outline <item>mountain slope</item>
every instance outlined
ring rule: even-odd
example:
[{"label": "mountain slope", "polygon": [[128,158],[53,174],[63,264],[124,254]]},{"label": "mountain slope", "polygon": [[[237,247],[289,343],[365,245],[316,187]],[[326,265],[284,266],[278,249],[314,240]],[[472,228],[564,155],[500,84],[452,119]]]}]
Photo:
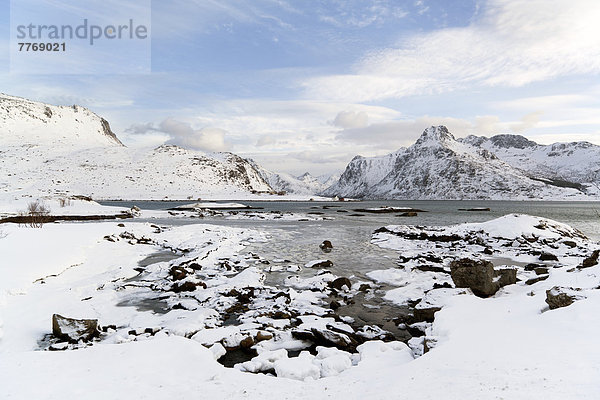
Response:
[{"label": "mountain slope", "polygon": [[473,136],[458,140],[464,143],[475,144],[479,147],[494,153],[498,158],[523,171],[530,177],[546,179],[555,183],[571,184],[575,187],[585,186],[588,192],[597,190],[597,185],[600,181],[600,146],[587,142],[556,143],[549,145],[540,145],[519,135],[497,135],[490,138]]},{"label": "mountain slope", "polygon": [[[591,184],[553,181],[547,174],[532,175],[533,170],[552,169],[533,162],[527,164],[532,172],[516,167],[520,164],[519,157],[526,157],[532,146],[538,146],[524,138],[498,137],[495,140],[473,136],[457,141],[445,126],[427,128],[416,143],[407,148],[403,148],[387,156],[370,158],[356,157],[350,162],[337,184],[326,190],[325,194],[347,197],[403,199],[584,199],[594,192]],[[564,160],[555,165],[576,164],[571,160],[567,160],[571,154],[567,151],[556,156]],[[500,148],[519,149],[510,157],[501,152],[502,157],[495,155]],[[537,150],[542,154],[550,154],[541,150]]]},{"label": "mountain slope", "polygon": [[188,150],[175,146],[161,146],[151,151],[130,149],[124,146],[112,132],[107,121],[88,110],[79,106],[67,107],[49,105],[0,94],[0,195],[10,197],[78,194],[100,199],[180,199],[204,197],[243,197],[254,191],[271,191],[270,187],[247,160],[230,153],[206,153]]},{"label": "mountain slope", "polygon": [[326,175],[315,177],[307,172],[300,176],[296,177],[286,173],[276,173],[261,167],[254,160],[249,160],[253,166],[264,180],[277,192],[283,192],[301,195],[308,195],[313,196],[324,191],[339,179],[339,175]]}]

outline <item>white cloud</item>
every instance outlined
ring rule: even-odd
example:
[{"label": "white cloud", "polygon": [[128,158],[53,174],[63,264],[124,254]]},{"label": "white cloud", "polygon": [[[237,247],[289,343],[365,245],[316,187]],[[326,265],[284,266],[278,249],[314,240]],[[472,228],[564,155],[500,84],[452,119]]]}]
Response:
[{"label": "white cloud", "polygon": [[470,25],[462,28],[448,28],[414,36],[404,41],[400,48],[384,49],[367,55],[355,68],[355,74],[324,76],[309,79],[303,83],[308,97],[341,101],[359,102],[401,97],[414,94],[443,92],[471,85],[518,87],[533,82],[547,80],[566,75],[600,73],[600,36],[597,22],[600,18],[600,2],[592,0],[490,0],[479,18]]},{"label": "white cloud", "polygon": [[263,146],[271,145],[276,143],[276,141],[272,136],[268,135],[261,135],[256,142],[256,146],[260,147]]},{"label": "white cloud", "polygon": [[546,110],[553,109],[581,104],[590,103],[597,101],[593,96],[585,94],[561,94],[555,95],[518,98],[505,101],[494,102],[492,106],[510,110]]},{"label": "white cloud", "polygon": [[510,128],[513,132],[521,133],[536,126],[540,122],[540,117],[543,113],[543,111],[536,111],[538,112],[533,112],[523,116],[519,122],[511,125]]},{"label": "white cloud", "polygon": [[368,125],[368,114],[363,111],[359,112],[351,111],[342,111],[337,114],[335,118],[332,122],[333,125],[339,127],[346,129],[355,128],[360,128],[364,127]]},{"label": "white cloud", "polygon": [[167,143],[171,144],[175,144],[185,148],[212,152],[219,151],[226,151],[230,149],[230,145],[226,144],[225,139],[226,131],[220,128],[206,127],[199,129],[193,129],[191,124],[173,119],[174,118],[168,118],[161,122],[158,129],[163,132],[167,133],[171,138]]}]

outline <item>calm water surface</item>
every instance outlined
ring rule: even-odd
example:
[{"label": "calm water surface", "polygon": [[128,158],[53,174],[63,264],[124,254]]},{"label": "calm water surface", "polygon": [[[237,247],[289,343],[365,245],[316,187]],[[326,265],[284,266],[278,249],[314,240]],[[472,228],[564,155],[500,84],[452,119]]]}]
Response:
[{"label": "calm water surface", "polygon": [[[269,260],[280,259],[290,260],[286,264],[302,265],[314,259],[330,259],[334,265],[331,269],[334,274],[349,277],[355,284],[361,281],[370,281],[365,274],[370,271],[397,267],[398,253],[371,244],[372,231],[380,227],[393,224],[430,225],[449,225],[470,222],[483,222],[511,213],[520,213],[544,217],[566,223],[580,230],[591,238],[600,240],[600,202],[525,202],[503,201],[376,201],[354,202],[272,202],[240,201],[256,208],[255,212],[268,213],[272,211],[306,213],[332,218],[324,221],[242,220],[228,220],[222,217],[149,219],[148,222],[163,225],[208,224],[257,229],[268,233],[268,241],[249,244],[246,250],[256,253]],[[361,294],[355,297],[356,304],[339,309],[342,315],[350,315],[359,322],[377,324],[395,334],[398,338],[406,339],[406,332],[401,331],[390,321],[401,313],[403,308],[383,301],[382,297],[391,287],[382,285],[365,297]],[[382,206],[407,207],[424,210],[415,217],[400,217],[400,212],[388,214],[370,214],[354,210]],[[102,202],[102,204],[130,207],[136,205],[143,209],[166,209],[190,202],[118,202]],[[277,285],[292,273],[286,272],[269,273],[266,284]],[[335,248],[329,253],[324,253],[318,246],[324,240],[330,240]],[[460,208],[472,208],[485,207],[492,211],[459,211]],[[316,272],[311,270],[304,270],[299,275],[312,276]],[[363,214],[358,217],[351,214]]]}]

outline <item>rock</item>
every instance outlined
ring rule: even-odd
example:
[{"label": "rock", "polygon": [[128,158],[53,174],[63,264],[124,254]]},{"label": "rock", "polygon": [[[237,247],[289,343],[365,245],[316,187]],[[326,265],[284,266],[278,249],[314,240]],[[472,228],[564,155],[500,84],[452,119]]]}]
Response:
[{"label": "rock", "polygon": [[537,276],[538,275],[543,275],[548,274],[548,267],[537,267],[533,269]]},{"label": "rock", "polygon": [[396,215],[399,217],[414,217],[418,216],[418,213],[416,212],[410,211],[412,212],[406,212]]},{"label": "rock", "polygon": [[414,315],[413,322],[433,322],[434,320],[434,315],[436,312],[441,310],[441,307],[430,307],[428,308],[415,308],[414,311]]},{"label": "rock", "polygon": [[310,262],[306,264],[306,268],[316,268],[325,269],[333,267],[333,263],[329,260],[316,260]]},{"label": "rock", "polygon": [[541,264],[530,263],[530,264],[525,265],[524,270],[527,271],[534,271],[538,268],[547,268],[545,265]]},{"label": "rock", "polygon": [[240,347],[244,349],[247,349],[251,347],[255,344],[254,340],[252,336],[247,336],[249,337],[246,337],[240,341]]},{"label": "rock", "polygon": [[517,270],[513,268],[503,268],[496,271],[496,276],[500,278],[497,281],[500,287],[502,287],[513,284],[517,283]]},{"label": "rock", "polygon": [[435,266],[428,264],[419,264],[414,266],[415,269],[425,272],[432,272],[448,274],[448,271],[443,268],[444,267],[439,266]]},{"label": "rock", "polygon": [[187,266],[195,271],[203,269],[202,268],[202,266],[197,263],[193,262],[187,265]]},{"label": "rock", "polygon": [[361,284],[358,290],[362,292],[365,292],[371,289],[371,286],[368,284]]},{"label": "rock", "polygon": [[539,257],[539,260],[544,261],[558,261],[558,257],[555,255],[550,253],[542,252]]},{"label": "rock", "polygon": [[458,260],[452,261],[450,267],[452,280],[457,288],[470,288],[474,294],[480,297],[488,297],[496,293],[499,288],[499,284],[494,281],[496,274],[492,263],[488,261],[482,260],[478,261],[465,258]]},{"label": "rock", "polygon": [[577,300],[585,298],[586,297],[577,293],[582,289],[577,289],[566,287],[554,286],[554,287],[546,291],[546,302],[551,310],[559,308],[568,306]]},{"label": "rock", "polygon": [[567,240],[565,241],[564,241],[561,243],[571,248],[573,248],[577,247],[577,246],[576,242]]},{"label": "rock", "polygon": [[491,248],[487,247],[486,247],[483,252],[484,254],[489,255],[493,255],[493,250]]},{"label": "rock", "polygon": [[174,266],[170,269],[169,273],[175,281],[181,280],[185,278],[187,275],[187,273],[185,269],[181,267]]},{"label": "rock", "polygon": [[405,329],[412,337],[418,337],[425,336],[425,332],[426,328],[422,323],[416,323],[414,324],[407,325],[406,324]]},{"label": "rock", "polygon": [[344,286],[346,286],[348,291],[349,290],[351,289],[352,285],[349,279],[345,277],[340,277],[336,279],[330,282],[329,281],[329,286],[332,288],[339,290],[343,290]]},{"label": "rock", "polygon": [[529,279],[524,283],[527,285],[532,285],[538,282],[548,279],[549,275],[541,275],[534,278]]},{"label": "rock", "polygon": [[329,251],[330,253],[333,248],[332,244],[329,240],[325,240],[319,245],[320,249],[328,253]]},{"label": "rock", "polygon": [[310,329],[316,340],[316,344],[322,344],[326,346],[334,346],[338,348],[343,350],[356,345],[359,344],[347,334],[334,331],[329,329],[315,328]]},{"label": "rock", "polygon": [[595,250],[590,257],[588,257],[584,259],[580,268],[588,268],[594,266],[598,264],[598,259],[600,255],[600,250]]},{"label": "rock", "polygon": [[125,224],[121,223],[117,224],[118,227],[125,227]]},{"label": "rock", "polygon": [[200,286],[206,289],[206,284],[202,282],[197,283],[191,282],[187,282],[181,283],[177,283],[172,286],[171,291],[177,293],[189,291],[194,291]]},{"label": "rock", "polygon": [[332,300],[330,304],[330,309],[335,310],[336,310],[341,307],[341,303],[335,300]]},{"label": "rock", "polygon": [[266,331],[260,331],[256,334],[255,338],[255,342],[257,342],[269,340],[273,338],[273,335],[270,333]]},{"label": "rock", "polygon": [[433,289],[448,288],[452,288],[452,286],[449,282],[445,282],[442,284],[436,282],[433,286]]},{"label": "rock", "polygon": [[52,331],[54,336],[72,343],[77,343],[79,340],[88,341],[99,335],[98,326],[98,319],[74,319],[61,316],[57,314],[53,314],[52,319]]}]

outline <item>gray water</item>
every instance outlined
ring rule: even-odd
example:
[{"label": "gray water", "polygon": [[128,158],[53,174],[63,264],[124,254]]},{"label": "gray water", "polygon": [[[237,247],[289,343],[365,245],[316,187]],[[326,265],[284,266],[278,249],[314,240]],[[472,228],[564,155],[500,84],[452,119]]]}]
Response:
[{"label": "gray water", "polygon": [[[367,281],[366,272],[397,267],[398,253],[370,244],[373,230],[386,225],[400,224],[423,225],[449,225],[470,222],[484,222],[510,213],[519,213],[540,216],[566,223],[580,230],[592,239],[600,239],[600,202],[454,201],[376,201],[354,202],[271,202],[241,201],[262,213],[279,212],[307,213],[332,219],[321,221],[240,220],[228,220],[222,217],[149,219],[148,222],[161,225],[208,224],[257,229],[267,233],[269,241],[252,243],[245,250],[255,253],[268,260],[285,259],[286,265],[295,264],[302,266],[313,259],[327,259],[333,262],[332,272],[337,275],[349,277],[352,282]],[[337,311],[342,315],[350,315],[362,324],[376,324],[402,338],[407,333],[399,331],[391,320],[406,310],[384,301],[381,297],[391,288],[380,284],[366,295],[360,294],[354,297],[356,304],[343,307]],[[354,210],[382,206],[407,207],[424,210],[414,217],[402,217],[400,212],[385,214],[372,214]],[[136,205],[143,209],[166,209],[189,202],[139,202],[103,202],[102,204],[130,207]],[[292,274],[288,272],[269,273],[266,284],[279,285],[284,278]],[[325,254],[318,246],[325,240],[332,241],[333,250]],[[458,211],[478,207],[490,208],[490,211]],[[317,272],[306,268],[300,275],[312,276]]]},{"label": "gray water", "polygon": [[[425,201],[373,201],[351,202],[303,202],[281,201],[239,201],[255,208],[259,208],[258,212],[268,212],[272,211],[305,213],[309,212],[320,213],[327,217],[333,217],[334,221],[302,222],[251,220],[225,220],[221,218],[187,219],[175,219],[153,220],[168,225],[175,225],[195,223],[206,223],[232,226],[266,228],[280,227],[284,229],[298,229],[303,230],[323,227],[333,231],[345,230],[358,226],[375,229],[382,226],[392,224],[433,225],[449,225],[470,222],[482,222],[512,213],[520,213],[544,217],[568,224],[582,231],[591,238],[600,240],[600,202],[499,201],[480,201],[470,200],[443,201],[427,200]],[[357,209],[381,206],[406,207],[424,210],[428,212],[419,213],[417,217],[396,217],[401,213],[385,214],[373,214],[361,213],[365,216],[351,216]],[[100,204],[128,207],[135,205],[143,209],[166,209],[189,203],[189,201],[105,201]],[[462,208],[476,208],[485,207],[492,209],[488,212],[458,211]],[[345,236],[349,234],[338,233]]]}]

